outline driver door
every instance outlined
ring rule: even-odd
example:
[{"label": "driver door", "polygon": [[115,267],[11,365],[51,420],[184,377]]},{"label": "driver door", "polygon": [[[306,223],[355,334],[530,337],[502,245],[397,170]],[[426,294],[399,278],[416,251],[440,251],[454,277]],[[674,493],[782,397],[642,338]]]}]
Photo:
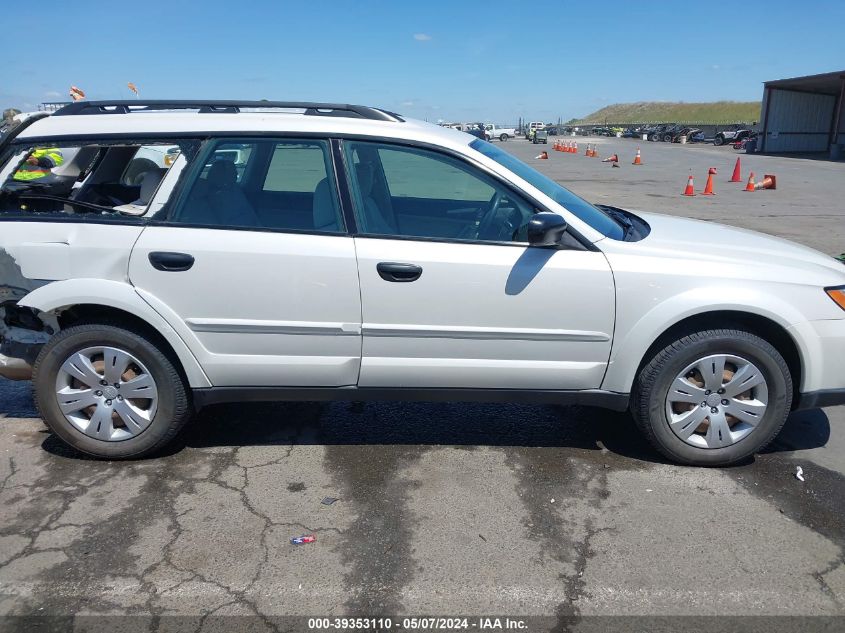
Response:
[{"label": "driver door", "polygon": [[363,349],[359,386],[373,387],[509,389],[598,389],[608,361],[614,320],[614,287],[610,267],[602,253],[585,249],[572,240],[559,249],[531,248],[525,241],[525,226],[536,209],[515,191],[474,166],[454,157],[426,149],[382,143],[343,141],[359,233],[355,238],[361,288]]}]

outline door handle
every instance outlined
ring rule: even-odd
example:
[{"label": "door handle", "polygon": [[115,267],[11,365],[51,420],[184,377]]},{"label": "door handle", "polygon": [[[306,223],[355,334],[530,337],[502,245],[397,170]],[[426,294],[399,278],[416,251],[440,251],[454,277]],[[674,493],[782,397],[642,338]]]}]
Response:
[{"label": "door handle", "polygon": [[420,278],[423,271],[422,267],[412,264],[406,263],[382,262],[377,264],[377,270],[382,279],[391,282],[412,282]]},{"label": "door handle", "polygon": [[158,270],[168,272],[180,272],[189,270],[193,265],[195,261],[194,257],[190,254],[175,252],[150,252],[148,256],[150,262],[153,267]]}]

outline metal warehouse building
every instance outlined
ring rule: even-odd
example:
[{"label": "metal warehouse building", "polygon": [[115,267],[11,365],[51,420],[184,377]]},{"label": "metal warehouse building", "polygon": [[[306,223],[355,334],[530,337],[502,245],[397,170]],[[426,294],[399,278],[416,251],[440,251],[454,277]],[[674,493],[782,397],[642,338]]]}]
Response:
[{"label": "metal warehouse building", "polygon": [[845,141],[845,69],[844,71],[765,82],[761,113],[761,151],[773,153],[788,152],[828,152],[832,158],[843,158]]}]

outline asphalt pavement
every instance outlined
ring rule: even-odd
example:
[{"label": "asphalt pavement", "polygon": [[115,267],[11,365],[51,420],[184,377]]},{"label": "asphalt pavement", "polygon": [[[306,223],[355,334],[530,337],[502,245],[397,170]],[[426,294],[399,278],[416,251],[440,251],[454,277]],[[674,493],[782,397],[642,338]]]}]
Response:
[{"label": "asphalt pavement", "polygon": [[[604,630],[613,625],[636,630],[683,630],[683,622],[705,629],[699,616],[745,616],[735,630],[775,630],[777,622],[763,616],[794,616],[789,630],[845,629],[845,526],[845,407],[793,413],[779,439],[764,453],[734,468],[704,469],[668,465],[639,437],[627,415],[590,408],[517,405],[388,403],[314,403],[223,405],[205,409],[167,455],[141,461],[113,463],[92,460],[72,451],[48,433],[34,410],[29,384],[0,381],[0,617],[0,630],[61,630],[75,623],[57,618],[78,615],[78,631],[117,615],[110,630],[314,630],[306,620],[280,619],[276,616],[542,616],[529,621],[532,631]],[[845,165],[807,159],[742,156],[744,167],[778,175],[778,190],[746,193],[727,183],[735,158],[733,149],[641,143],[645,166],[630,166],[637,143],[623,138],[598,140],[600,155],[619,152],[620,169],[583,157],[550,152],[550,161],[533,160],[539,147],[517,139],[504,146],[592,201],[721,221],[782,235],[835,254],[845,250],[840,193]],[[680,197],[690,168],[699,190],[709,166],[718,166],[717,197]],[[295,547],[289,538],[314,533],[317,542]],[[470,629],[485,630],[478,618],[469,621]],[[682,620],[655,620],[657,616],[687,616]],[[801,465],[805,482],[794,476]]]}]

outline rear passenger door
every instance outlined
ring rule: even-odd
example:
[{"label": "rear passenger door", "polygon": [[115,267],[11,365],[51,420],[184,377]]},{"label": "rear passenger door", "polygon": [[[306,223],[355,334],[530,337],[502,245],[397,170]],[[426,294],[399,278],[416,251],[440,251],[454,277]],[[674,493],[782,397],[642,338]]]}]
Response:
[{"label": "rear passenger door", "polygon": [[187,175],[186,183],[164,219],[154,221],[143,232],[132,253],[128,274],[141,295],[188,341],[214,386],[343,386],[357,383],[361,348],[361,307],[354,245],[342,221],[328,139],[211,139]]}]

